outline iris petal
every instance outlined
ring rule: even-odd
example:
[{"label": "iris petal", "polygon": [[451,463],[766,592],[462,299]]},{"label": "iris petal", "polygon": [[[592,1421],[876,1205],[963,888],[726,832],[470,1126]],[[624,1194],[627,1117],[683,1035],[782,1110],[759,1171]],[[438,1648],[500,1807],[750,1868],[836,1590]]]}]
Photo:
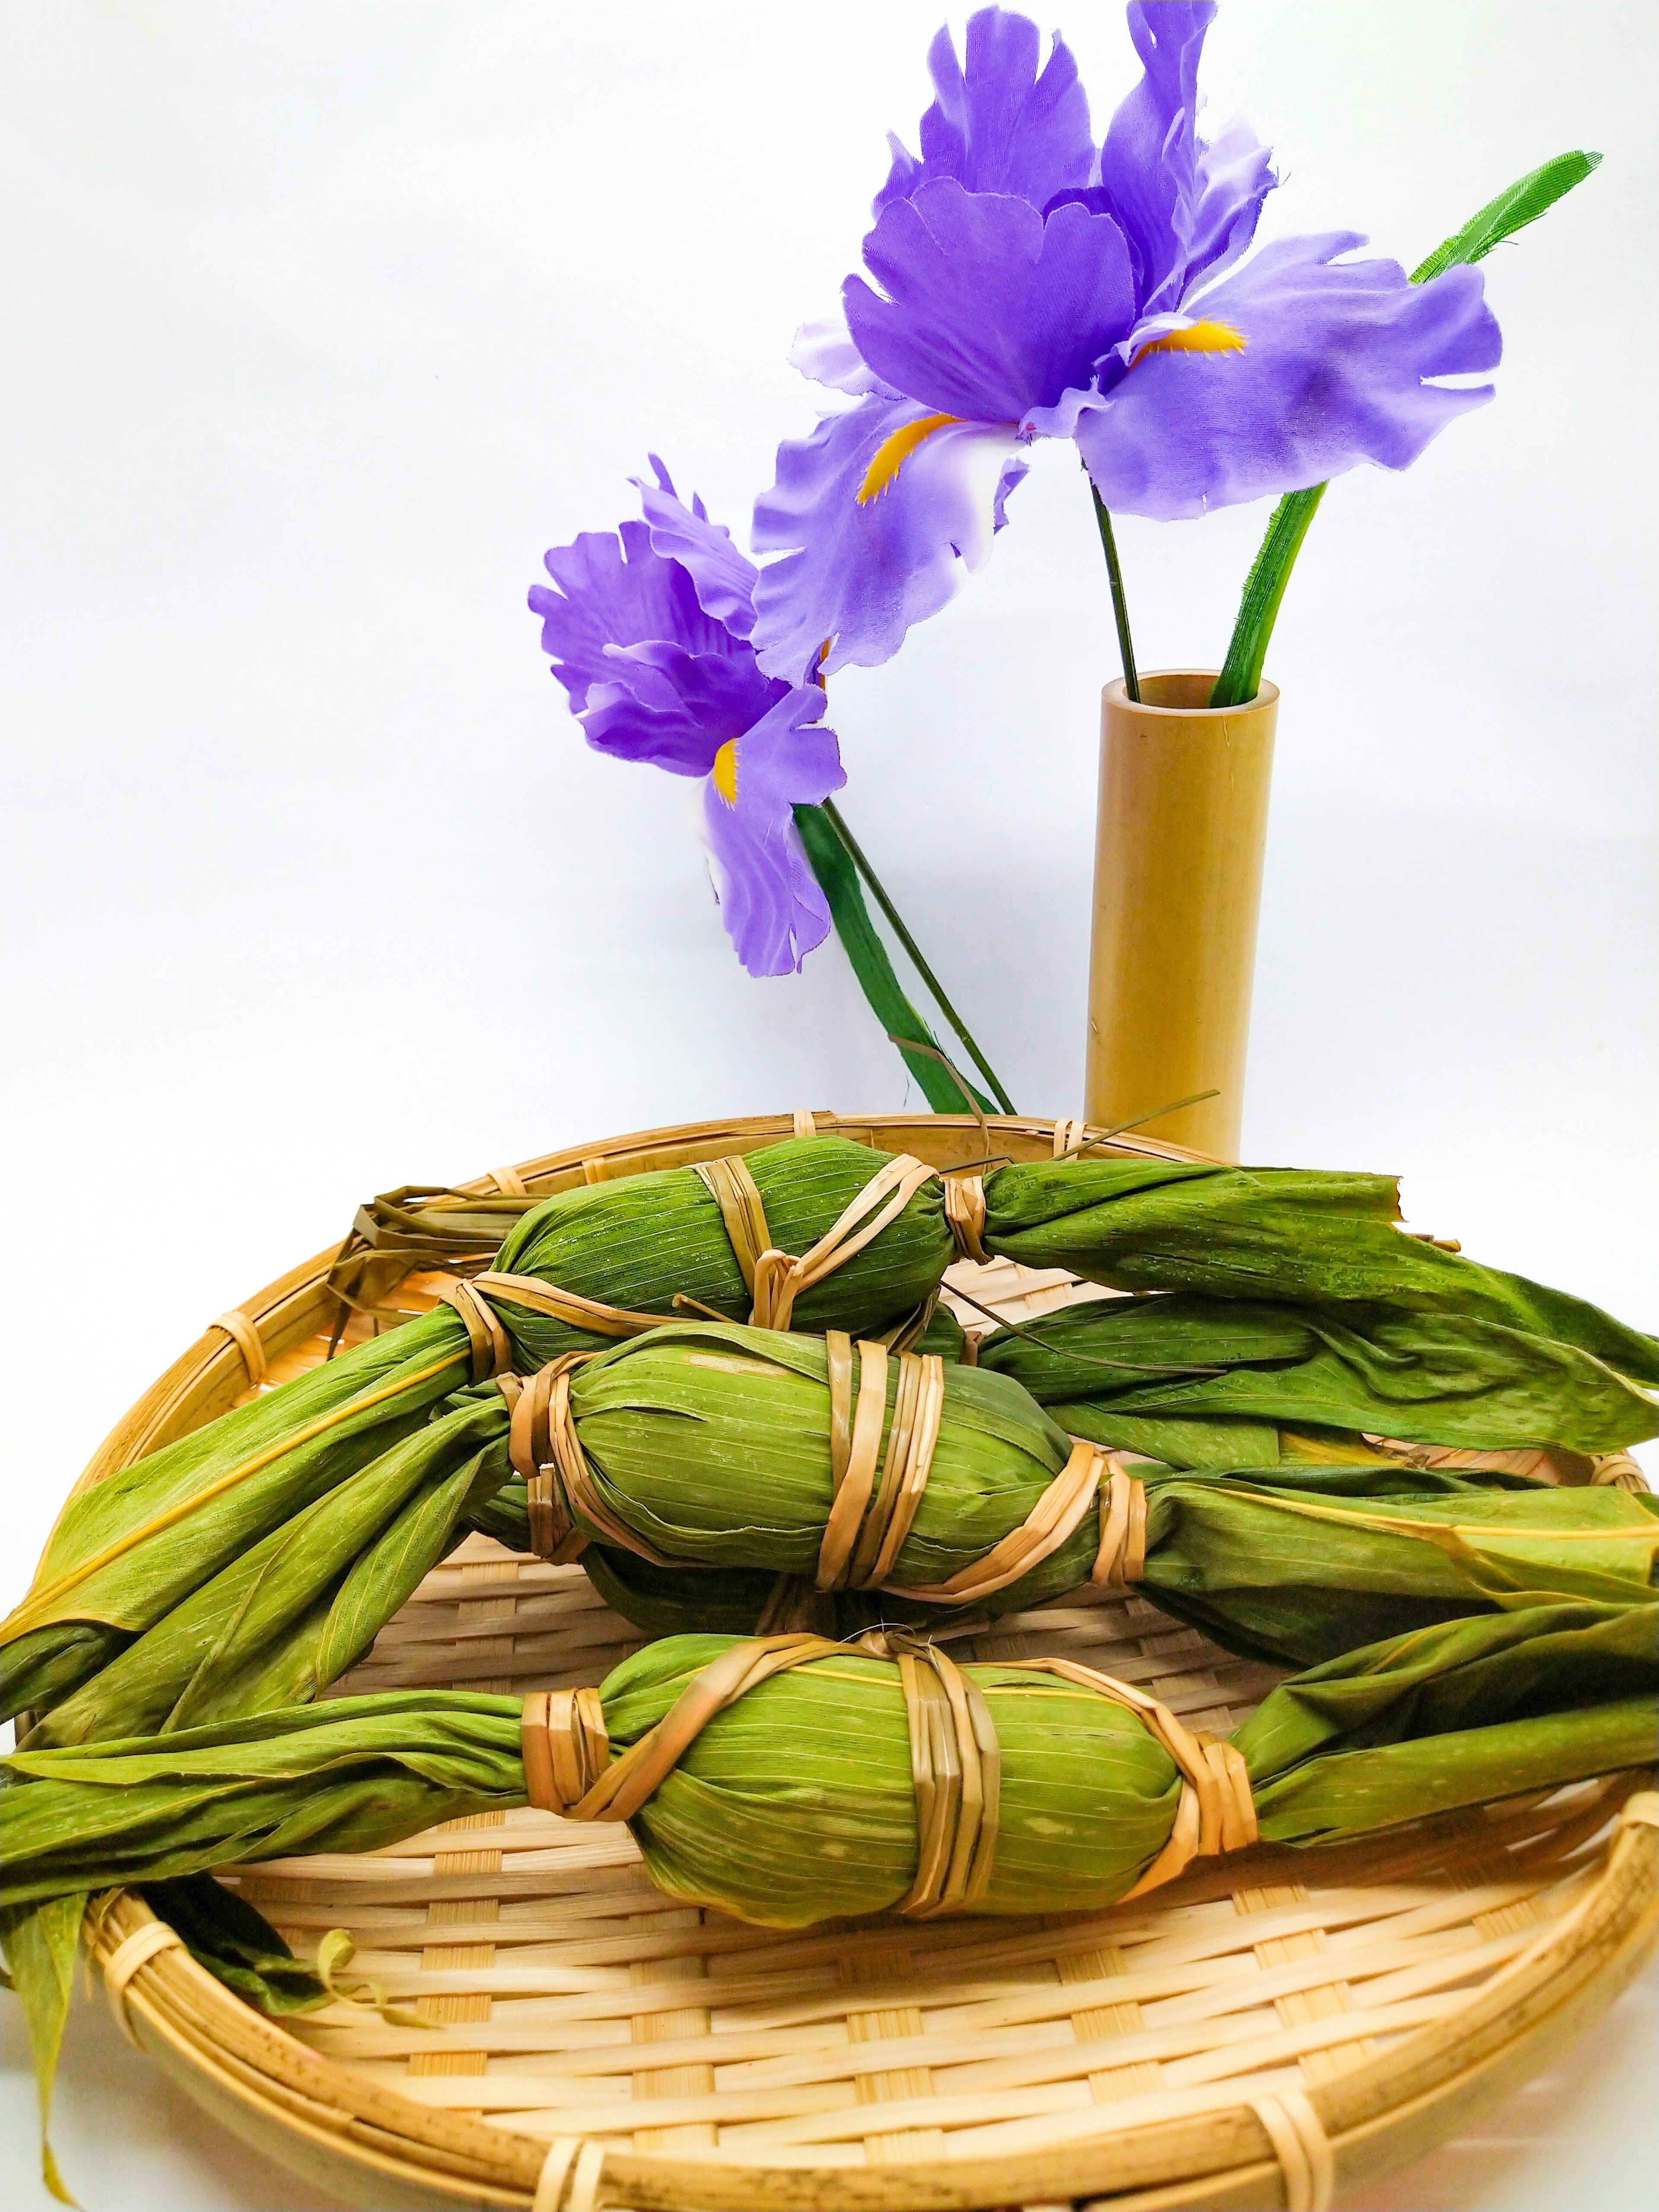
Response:
[{"label": "iris petal", "polygon": [[933,410],[980,422],[1019,422],[1032,408],[1054,405],[1066,390],[1089,385],[1096,362],[1129,331],[1136,317],[1133,275],[1124,235],[1113,219],[1076,204],[1062,205],[1046,222],[1030,206],[1011,198],[970,194],[946,179],[886,209],[865,244],[865,262],[889,295],[884,300],[857,276],[848,279],[843,295],[850,333],[866,364],[887,384]]},{"label": "iris petal", "polygon": [[775,484],[756,505],[755,549],[785,555],[760,571],[754,641],[763,669],[794,681],[815,667],[825,637],[834,640],[823,669],[880,665],[895,653],[909,628],[936,612],[955,595],[964,569],[980,567],[1003,520],[1003,501],[1028,465],[1010,427],[954,423],[936,428],[912,450],[883,495],[860,506],[858,494],[880,448],[906,425],[924,418],[927,411],[907,401],[875,397],[820,422],[811,437],[780,447]]},{"label": "iris petal", "polygon": [[994,6],[976,12],[968,23],[963,67],[948,29],[940,29],[929,50],[928,64],[937,98],[921,120],[919,161],[893,139],[893,166],[874,205],[877,211],[941,177],[951,177],[971,191],[1011,195],[1041,210],[1060,190],[1087,183],[1095,155],[1088,106],[1071,52],[1056,34],[1049,59],[1038,75],[1041,38],[1035,22]]},{"label": "iris petal", "polygon": [[1339,263],[1334,258],[1364,241],[1349,233],[1277,242],[1188,307],[1194,317],[1230,326],[1246,340],[1243,351],[1206,354],[1147,349],[1104,402],[1081,415],[1075,434],[1097,487],[1108,507],[1157,519],[1174,519],[1322,482],[1364,460],[1395,469],[1409,465],[1449,419],[1488,400],[1492,387],[1447,389],[1427,380],[1496,366],[1502,345],[1477,269],[1456,268],[1425,285],[1411,285],[1399,264],[1385,260]]},{"label": "iris petal", "polygon": [[698,499],[689,510],[679,499],[661,461],[653,454],[649,457],[657,481],[654,485],[638,478],[631,479],[639,493],[653,553],[678,563],[687,573],[702,610],[735,637],[747,638],[753,623],[752,595],[757,570],[738,550],[726,527],[711,522]]},{"label": "iris petal", "polygon": [[826,901],[805,857],[792,815],[794,804],[818,803],[845,783],[836,736],[819,723],[826,704],[823,690],[809,684],[789,690],[762,720],[723,750],[704,790],[703,824],[725,927],[744,967],[757,977],[791,973],[830,931],[830,918]]},{"label": "iris petal", "polygon": [[700,605],[691,579],[684,567],[655,551],[647,523],[623,523],[619,532],[584,532],[570,544],[549,550],[544,564],[557,589],[532,586],[528,605],[543,618],[542,647],[554,662],[553,672],[569,693],[573,711],[582,712],[591,686],[613,680],[605,650],[613,644],[629,645],[652,639],[673,640],[692,653],[743,653],[746,648]]},{"label": "iris petal", "polygon": [[605,655],[609,681],[592,686],[581,720],[588,744],[614,757],[647,762],[679,775],[707,775],[723,744],[761,719],[786,693],[787,687],[764,677],[750,652],[743,657],[691,653],[668,641],[654,641],[628,647],[611,647]]},{"label": "iris petal", "polygon": [[1100,156],[1099,180],[1131,241],[1140,272],[1142,313],[1178,309],[1187,291],[1206,274],[1218,276],[1242,255],[1253,239],[1262,202],[1275,185],[1268,151],[1242,123],[1231,125],[1212,145],[1206,145],[1196,132],[1197,76],[1205,36],[1217,10],[1212,0],[1136,0],[1127,9],[1130,33],[1146,73],[1113,116]]}]

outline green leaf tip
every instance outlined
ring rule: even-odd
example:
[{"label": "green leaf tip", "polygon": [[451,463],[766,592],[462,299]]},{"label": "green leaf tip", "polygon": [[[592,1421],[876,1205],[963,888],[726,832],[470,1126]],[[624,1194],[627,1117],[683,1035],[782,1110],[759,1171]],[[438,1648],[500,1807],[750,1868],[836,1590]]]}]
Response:
[{"label": "green leaf tip", "polygon": [[1465,226],[1442,243],[1413,273],[1413,283],[1426,283],[1453,265],[1475,264],[1517,232],[1539,219],[1549,208],[1592,173],[1603,157],[1598,153],[1574,150],[1553,157],[1516,181],[1483,208]]},{"label": "green leaf tip", "polygon": [[64,2185],[49,2141],[48,2130],[52,2095],[70,2003],[82,1921],[88,1899],[77,1891],[35,1903],[0,1908],[0,1939],[10,1972],[9,1981],[22,2006],[37,2084],[41,2130],[41,2172],[46,2188],[57,2201],[72,2207],[76,2203]]},{"label": "green leaf tip", "polygon": [[[1246,585],[1224,661],[1209,702],[1212,708],[1243,705],[1255,698],[1260,690],[1267,651],[1290,573],[1326,486],[1319,485],[1290,495],[1278,502]],[[1556,155],[1511,185],[1443,242],[1412,274],[1413,283],[1425,283],[1455,265],[1474,264],[1541,216],[1595,170],[1603,158],[1599,152],[1575,150]]]}]

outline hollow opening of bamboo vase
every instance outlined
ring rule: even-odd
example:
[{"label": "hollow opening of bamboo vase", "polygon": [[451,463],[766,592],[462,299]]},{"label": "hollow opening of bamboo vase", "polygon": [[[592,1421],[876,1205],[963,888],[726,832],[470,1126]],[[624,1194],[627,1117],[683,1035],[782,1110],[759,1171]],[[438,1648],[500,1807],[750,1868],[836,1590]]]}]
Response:
[{"label": "hollow opening of bamboo vase", "polygon": [[1237,708],[1210,708],[1215,672],[1176,669],[1143,675],[1140,702],[1128,701],[1121,679],[1103,688],[1091,955],[1085,1115],[1097,1126],[1116,1127],[1165,1103],[1211,1090],[1217,1095],[1144,1124],[1148,1133],[1225,1158],[1237,1158],[1277,706],[1278,689],[1265,682],[1255,700]]}]

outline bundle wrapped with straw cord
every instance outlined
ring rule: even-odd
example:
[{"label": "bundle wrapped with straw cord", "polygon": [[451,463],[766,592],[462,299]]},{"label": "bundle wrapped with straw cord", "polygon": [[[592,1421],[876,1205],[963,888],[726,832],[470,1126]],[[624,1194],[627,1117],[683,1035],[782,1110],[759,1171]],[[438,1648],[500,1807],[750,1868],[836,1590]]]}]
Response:
[{"label": "bundle wrapped with straw cord", "polygon": [[[1017,1378],[1069,1433],[1182,1466],[1274,1465],[1284,1455],[1281,1430],[1373,1433],[1433,1444],[1497,1449],[1556,1445],[1585,1455],[1609,1454],[1659,1433],[1653,1395],[1587,1352],[1516,1328],[1456,1314],[1361,1304],[1297,1306],[1179,1294],[1090,1301],[984,1339],[976,1353],[981,1366]],[[1293,1446],[1294,1456],[1319,1459],[1318,1435]]]},{"label": "bundle wrapped with straw cord", "polygon": [[1399,1465],[1285,1470],[1268,1480],[1131,1473],[1109,1454],[1064,1433],[1010,1376],[852,1342],[691,1324],[666,1328],[574,1368],[556,1364],[517,1391],[514,1455],[530,1476],[528,1533],[547,1557],[583,1556],[610,1601],[657,1632],[711,1624],[710,1605],[764,1618],[773,1576],[789,1579],[808,1620],[814,1591],[836,1601],[815,1617],[844,1629],[872,1618],[936,1620],[941,1608],[1026,1607],[1083,1583],[1129,1584],[1236,1648],[1305,1663],[1372,1638],[1492,1608],[1574,1596],[1641,1604],[1651,1598],[1659,1525],[1651,1499],[1621,1491],[1514,1483],[1497,1488]]},{"label": "bundle wrapped with straw cord", "polygon": [[0,1628],[0,1676],[5,1716],[59,1701],[201,1585],[416,1429],[457,1383],[643,1333],[685,1300],[736,1316],[761,1306],[777,1326],[849,1326],[873,1334],[914,1315],[918,1326],[952,1249],[939,1184],[921,1164],[828,1137],[786,1142],[748,1157],[567,1192],[538,1203],[514,1226],[490,1274],[452,1282],[444,1304],[228,1414],[72,1499],[54,1530],[33,1589]]},{"label": "bundle wrapped with straw cord", "polygon": [[812,1626],[846,1633],[876,1621],[1028,1605],[1085,1582],[1126,1583],[1240,1649],[1304,1662],[1368,1638],[1547,1593],[1638,1600],[1649,1591],[1655,1526],[1647,1502],[1621,1491],[1468,1482],[1386,1461],[1356,1468],[1274,1469],[1275,1492],[1236,1479],[1198,1488],[1135,1474],[1087,1439],[1066,1436],[1011,1376],[832,1334],[821,1339],[699,1323],[665,1327],[588,1361],[567,1354],[527,1380],[509,1374],[453,1394],[430,1419],[225,1564],[38,1719],[30,1747],[178,1729],[313,1696],[348,1668],[470,1521],[553,1559],[582,1558],[603,1596],[648,1633]]},{"label": "bundle wrapped with straw cord", "polygon": [[164,1747],[142,1739],[4,1757],[3,1903],[11,1918],[62,1896],[301,1853],[370,1851],[460,1814],[533,1802],[575,1819],[627,1820],[660,1887],[758,1923],[787,1926],[874,1911],[1030,1913],[1095,1909],[1168,1880],[1194,1856],[1265,1838],[1305,1844],[1641,1764],[1654,1757],[1658,1664],[1651,1612],[1584,1603],[1459,1622],[1356,1651],[1280,1685],[1225,1745],[1194,1737],[1152,1698],[1063,1659],[956,1667],[934,1646],[874,1637],[863,1650],[809,1636],[667,1638],[625,1660],[600,1688],[514,1698],[453,1692],[393,1692],[291,1709],[179,1734]]}]

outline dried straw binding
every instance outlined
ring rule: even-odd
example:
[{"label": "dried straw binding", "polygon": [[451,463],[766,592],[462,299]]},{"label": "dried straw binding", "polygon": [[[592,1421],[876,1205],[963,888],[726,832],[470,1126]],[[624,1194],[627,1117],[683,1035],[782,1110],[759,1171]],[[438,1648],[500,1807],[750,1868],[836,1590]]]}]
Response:
[{"label": "dried straw binding", "polygon": [[[453,1824],[372,1857],[295,1860],[249,1870],[240,1887],[303,1952],[336,1924],[351,1930],[361,1966],[428,2026],[381,2027],[343,2005],[280,2029],[228,1996],[131,1894],[118,1892],[88,1929],[124,2028],[234,2130],[319,2185],[362,2206],[681,2207],[697,2212],[902,2212],[1111,2198],[1116,2212],[1185,2206],[1310,2208],[1443,2138],[1480,2098],[1514,2084],[1610,2002],[1650,1949],[1659,1905],[1659,1796],[1631,1776],[1445,1819],[1316,1855],[1262,1846],[1193,1864],[1157,1891],[1091,1917],[985,1923],[922,1916],[789,1934],[756,1929],[663,1897],[646,1880],[625,1826],[566,1821],[534,1809]],[[597,1600],[580,1568],[518,1558],[475,1537],[428,1580],[343,1690],[432,1684],[555,1694],[598,1682],[635,1638]],[[1115,1578],[1030,1613],[952,1624],[955,1660],[1056,1658],[1114,1676],[1168,1708],[1195,1740],[1229,1730],[1276,1677],[1158,1615]],[[118,1426],[82,1477],[82,1487],[323,1356],[339,1309],[324,1288],[332,1251],[300,1267],[205,1333]],[[470,1189],[535,1192],[735,1155],[812,1128],[800,1114],[656,1131],[498,1170]],[[1093,1140],[1079,1123],[900,1115],[854,1121],[819,1115],[816,1125],[943,1170],[1074,1152]],[[997,1261],[963,1274],[975,1297],[1018,1320],[1066,1302],[1071,1282]],[[418,1275],[378,1294],[422,1310],[448,1286]],[[1127,1515],[1133,1487],[1121,1473],[1100,1491],[1104,1518]],[[1566,1479],[1640,1480],[1629,1466],[1561,1463]],[[556,1782],[567,1802],[598,1779],[580,1759]],[[1107,1150],[1182,1158],[1180,1148],[1119,1138]],[[971,1176],[946,1182],[971,1235]]]}]

